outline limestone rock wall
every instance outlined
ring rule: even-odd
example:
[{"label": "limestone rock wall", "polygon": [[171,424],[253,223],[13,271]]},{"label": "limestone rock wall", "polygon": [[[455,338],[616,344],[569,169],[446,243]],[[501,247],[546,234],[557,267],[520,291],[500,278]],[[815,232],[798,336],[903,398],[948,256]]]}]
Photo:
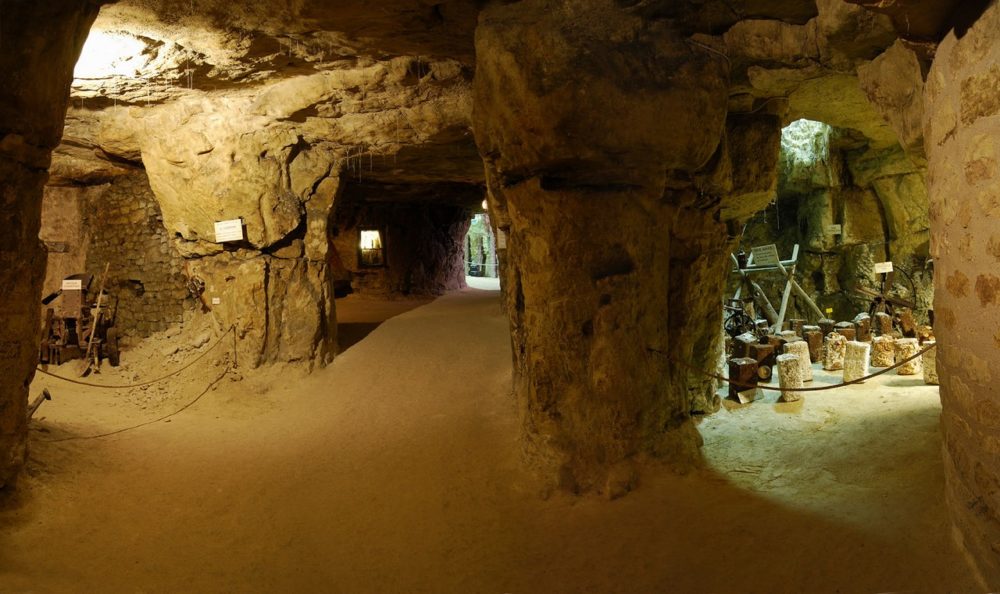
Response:
[{"label": "limestone rock wall", "polygon": [[[514,390],[523,413],[524,433],[530,457],[554,485],[572,491],[600,492],[613,498],[626,492],[636,480],[635,460],[660,455],[681,467],[698,459],[699,438],[690,417],[690,398],[682,374],[661,353],[685,355],[688,343],[704,332],[717,334],[717,326],[703,327],[696,317],[712,308],[697,303],[700,295],[676,290],[693,271],[683,269],[703,239],[690,226],[720,213],[720,196],[700,195],[688,177],[715,156],[726,126],[727,62],[719,53],[686,41],[665,22],[644,21],[639,14],[610,1],[562,2],[530,0],[510,5],[492,5],[482,13],[477,34],[474,129],[487,168],[491,215],[506,235],[504,288],[514,348]],[[689,326],[697,336],[681,334]]]},{"label": "limestone rock wall", "polygon": [[[338,209],[336,216],[336,232],[333,237],[338,264],[333,273],[336,277],[348,280],[354,292],[365,296],[394,297],[436,295],[465,287],[464,258],[463,246],[471,215],[467,208],[453,205],[382,203],[372,203]],[[362,267],[359,262],[359,235],[362,228],[379,230],[382,236],[385,265],[378,267]]]},{"label": "limestone rock wall", "polygon": [[122,137],[122,130],[131,130],[139,146],[154,191],[160,201],[167,230],[183,241],[182,249],[198,255],[222,251],[214,241],[214,221],[244,217],[249,245],[261,251],[282,241],[299,227],[305,207],[322,181],[346,169],[363,177],[366,172],[374,176],[375,158],[385,167],[386,159],[409,145],[420,144],[441,130],[468,125],[469,99],[461,73],[451,72],[449,84],[429,84],[423,89],[408,78],[409,59],[398,59],[361,68],[338,70],[278,82],[258,89],[213,96],[197,96],[147,110],[136,108],[110,113],[103,127]]},{"label": "limestone rock wall", "polygon": [[286,258],[246,249],[241,249],[188,261],[190,277],[205,287],[200,299],[215,322],[219,333],[234,327],[238,338],[238,356],[241,363],[256,367],[267,363],[299,361],[323,366],[335,356],[336,334],[336,318],[331,285],[325,262],[300,258]]},{"label": "limestone rock wall", "polygon": [[98,10],[99,2],[88,0],[54,0],[45,3],[25,2],[5,3],[0,24],[0,230],[0,302],[5,306],[4,321],[0,326],[0,486],[11,485],[26,457],[26,420],[27,392],[38,359],[37,338],[39,323],[38,299],[45,274],[45,250],[39,239],[42,195],[52,152],[61,137],[73,66]]},{"label": "limestone rock wall", "polygon": [[[480,159],[472,151],[473,167],[457,146],[472,146],[467,132],[471,107],[467,72],[454,60],[431,61],[407,57],[382,60],[340,61],[329,69],[218,93],[191,90],[163,105],[112,107],[98,111],[74,110],[70,128],[74,135],[90,139],[98,150],[122,159],[141,158],[162,215],[162,225],[175,250],[186,260],[182,267],[196,287],[204,286],[201,305],[215,318],[219,332],[237,324],[246,361],[256,364],[278,361],[308,361],[322,365],[332,357],[335,332],[330,270],[341,270],[340,251],[332,253],[329,227],[343,178],[358,182],[385,179],[414,186],[441,179],[474,185],[483,176]],[[413,232],[407,229],[405,216],[383,215],[404,249],[391,256],[399,264],[377,280],[379,292],[437,293],[462,284],[450,266],[456,252],[450,235],[454,223],[438,209],[411,209]],[[215,241],[214,222],[241,217],[246,229],[246,241],[220,245]],[[236,286],[253,297],[240,300]],[[444,237],[426,230],[444,228]]]},{"label": "limestone rock wall", "polygon": [[47,253],[46,275],[42,288],[42,297],[59,290],[63,279],[69,275],[85,271],[89,238],[84,232],[83,221],[84,215],[83,206],[89,199],[98,199],[107,189],[107,184],[87,187],[46,185],[42,202],[42,219],[39,237],[45,245]]},{"label": "limestone rock wall", "polygon": [[[220,334],[232,327],[236,329],[241,360],[254,367],[267,363],[300,361],[315,365],[325,365],[335,356],[336,334],[336,316],[329,262],[330,252],[328,226],[334,202],[340,191],[340,177],[328,177],[317,183],[309,200],[303,207],[302,219],[293,232],[265,250],[254,249],[248,241],[217,245],[209,255],[188,254],[185,270],[191,284],[200,288],[198,297],[203,310],[211,315]],[[175,245],[186,246],[203,244],[178,239]]]},{"label": "limestone rock wall", "polygon": [[[877,288],[878,277],[874,272],[874,263],[893,260],[899,279],[893,294],[915,302],[917,317],[926,322],[933,298],[933,273],[929,252],[929,220],[924,168],[899,147],[877,150],[853,132],[814,122],[796,122],[783,132],[781,168],[776,203],[749,221],[742,244],[747,251],[751,246],[776,243],[783,258],[790,257],[794,243],[801,245],[796,278],[822,309],[832,308],[835,319],[852,319],[858,312],[867,310],[870,298],[857,293],[858,287]],[[779,275],[762,275],[757,278],[773,302],[780,299],[784,284]],[[791,317],[816,318],[805,302],[794,295],[790,303]],[[839,235],[827,230],[831,224],[842,227]],[[729,293],[735,290],[735,279],[731,279]]]},{"label": "limestone rock wall", "polygon": [[[854,294],[857,286],[874,286],[873,263],[890,259],[914,280],[900,285],[904,297],[916,300],[921,317],[925,317],[933,295],[928,249],[929,228],[921,120],[923,111],[923,76],[925,64],[909,45],[897,41],[891,19],[839,0],[816,1],[818,15],[804,24],[758,19],[744,19],[721,35],[733,63],[730,112],[773,112],[787,125],[803,118],[822,123],[823,132],[805,127],[803,132],[785,131],[776,202],[747,225],[744,247],[776,242],[783,257],[788,257],[795,242],[801,245],[798,274],[802,286],[818,297],[821,308],[833,307],[835,316],[849,318],[867,306],[867,299]],[[772,301],[781,300],[782,282],[760,277]],[[793,297],[790,312],[797,317],[814,317],[805,304]],[[841,224],[844,232],[839,237],[825,230],[830,225]]]},{"label": "limestone rock wall", "polygon": [[[672,256],[672,293],[688,314],[671,318],[679,324],[678,335],[689,337],[678,345],[679,355],[698,369],[714,369],[723,356],[722,331],[722,308],[718,306],[732,267],[730,255],[736,248],[746,220],[774,200],[778,181],[781,140],[781,118],[777,115],[763,111],[755,114],[733,114],[728,116],[724,136],[714,156],[693,178],[695,191],[700,197],[682,209],[685,223],[671,231],[671,237],[677,248]],[[718,382],[688,368],[684,380],[689,399],[689,410],[693,413],[712,413],[719,409]]]},{"label": "limestone rock wall", "polygon": [[936,268],[937,365],[943,408],[944,453],[948,503],[957,533],[984,577],[984,589],[1000,588],[1000,558],[997,547],[1000,539],[1000,396],[996,389],[1000,366],[1000,276],[996,273],[1000,257],[1000,171],[997,139],[1000,134],[1000,41],[995,33],[1000,29],[1000,6],[993,4],[962,38],[950,32],[940,44],[927,80],[924,126],[932,226],[932,247]]}]

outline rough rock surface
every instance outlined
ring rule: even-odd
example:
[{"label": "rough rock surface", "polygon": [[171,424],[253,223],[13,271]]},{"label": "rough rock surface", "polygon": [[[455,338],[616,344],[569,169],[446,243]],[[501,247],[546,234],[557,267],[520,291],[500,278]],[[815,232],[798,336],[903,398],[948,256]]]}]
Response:
[{"label": "rough rock surface", "polygon": [[901,338],[896,340],[894,344],[895,352],[895,363],[898,364],[902,363],[895,372],[899,375],[915,375],[920,373],[922,369],[920,357],[904,363],[903,362],[917,354],[920,350],[920,346],[916,338]]},{"label": "rough rock surface", "polygon": [[[122,124],[134,128],[153,189],[160,201],[168,230],[188,242],[213,241],[213,221],[244,217],[248,243],[263,250],[283,240],[301,224],[305,208],[324,179],[344,169],[355,169],[362,178],[378,157],[382,166],[386,157],[398,152],[402,147],[424,143],[431,135],[454,127],[468,127],[469,101],[466,82],[462,77],[422,88],[408,79],[411,60],[399,59],[366,68],[328,72],[282,81],[250,93],[187,99],[146,111]],[[444,65],[427,65],[434,75]],[[191,249],[214,249],[200,244]]]},{"label": "rough rock surface", "polygon": [[843,375],[843,381],[848,382],[857,380],[867,376],[869,372],[871,345],[867,342],[855,341],[848,341],[846,345],[845,352]]},{"label": "rough rock surface", "polygon": [[[365,196],[374,191],[384,198],[392,194],[385,186],[350,184],[335,209],[334,218],[333,248],[335,252],[330,259],[334,278],[350,283],[352,291],[364,295],[382,297],[440,295],[465,286],[464,243],[470,220],[469,208],[459,205],[424,203],[420,201],[406,202],[368,202]],[[358,249],[361,228],[380,230],[386,265],[373,268],[361,267]],[[482,190],[473,186],[475,203],[482,202]]]},{"label": "rough rock surface", "polygon": [[334,358],[336,342],[336,320],[332,292],[325,263],[301,259],[285,259],[244,249],[190,261],[190,276],[204,282],[203,302],[210,311],[220,333],[235,327],[241,360],[253,366],[280,361],[303,361],[322,365]]},{"label": "rough rock surface", "polygon": [[12,483],[26,456],[26,418],[27,392],[37,360],[38,299],[45,274],[45,251],[39,239],[42,195],[52,152],[60,141],[74,64],[92,21],[96,17],[100,2],[85,0],[54,0],[45,3],[22,2],[4,4],[0,24],[0,230],[0,303],[5,304],[4,323],[0,325],[0,487]]},{"label": "rough rock surface", "polygon": [[188,89],[209,90],[236,88],[251,83],[312,74],[360,57],[377,59],[402,55],[423,56],[428,62],[447,57],[472,65],[472,37],[478,11],[476,3],[451,0],[430,4],[419,0],[383,0],[376,9],[361,0],[346,0],[334,3],[311,0],[275,5],[245,0],[205,0],[185,1],[123,0],[103,9],[93,29],[103,36],[87,51],[123,54],[115,64],[96,59],[94,65],[78,67],[74,90],[75,95],[102,105],[115,101],[135,104],[157,102],[183,95]]},{"label": "rough rock surface", "polygon": [[[841,131],[834,148],[853,156],[834,158],[805,182],[810,226],[832,220],[819,188],[843,188],[844,211],[884,210],[878,223],[858,225],[858,237],[882,237],[894,254],[918,250],[927,237],[897,246],[921,221],[919,190],[924,179],[912,124],[918,107],[904,91],[914,72],[908,55],[894,48],[890,20],[836,0],[708,0],[701,2],[584,0],[572,3],[543,0],[491,4],[455,1],[389,0],[381,3],[300,1],[270,6],[255,2],[123,0],[103,12],[77,72],[66,139],[53,166],[57,184],[107,184],[142,162],[162,212],[164,229],[205,291],[200,297],[221,331],[236,323],[246,361],[329,361],[335,330],[331,283],[340,258],[330,215],[351,182],[414,197],[412,238],[387,244],[390,258],[408,263],[369,276],[391,292],[435,292],[459,286],[461,211],[489,176],[491,216],[510,244],[499,252],[515,347],[516,387],[531,448],[563,488],[621,495],[635,482],[634,460],[647,455],[673,456],[680,466],[698,457],[690,411],[709,412],[718,406],[714,382],[667,363],[666,352],[699,368],[714,368],[720,347],[718,299],[730,253],[743,222],[775,197],[781,124],[803,115],[825,120]],[[826,266],[823,251],[804,264],[825,286],[865,276],[875,256],[869,250],[842,267]],[[246,221],[247,241],[223,246],[213,242],[213,222],[237,216]],[[62,115],[62,104],[36,98]],[[897,65],[905,67],[904,81],[892,77]],[[478,67],[474,103],[471,66]],[[400,250],[420,242],[425,251]],[[7,136],[2,151],[18,144]]]},{"label": "rough rock surface", "polygon": [[[929,225],[927,196],[924,170],[899,147],[877,150],[849,131],[832,128],[822,123],[800,120],[786,127],[782,135],[781,166],[776,205],[750,221],[745,232],[744,247],[776,242],[783,257],[789,256],[795,243],[801,247],[797,277],[822,309],[833,308],[834,317],[851,320],[860,311],[867,311],[870,298],[857,292],[859,288],[877,289],[879,277],[874,273],[874,263],[892,260],[898,277],[891,294],[917,302],[916,315],[925,320],[933,298],[929,252]],[[769,295],[780,295],[783,285],[779,278],[762,276],[760,282]],[[808,317],[816,315],[794,294],[790,306],[791,313]],[[828,230],[831,225],[840,225],[839,234]]]},{"label": "rough rock surface", "polygon": [[[937,385],[940,383],[936,365],[937,349],[933,348],[922,354],[922,361],[924,382],[929,385]],[[925,341],[921,347],[926,348],[932,346],[936,346],[936,341]]]},{"label": "rough rock surface", "polygon": [[[783,354],[777,356],[777,366],[779,385],[782,390],[789,389],[796,389],[804,387],[804,379],[802,375],[802,366],[800,356],[793,354]],[[782,391],[781,395],[781,399],[786,402],[793,402],[801,399],[801,393],[792,391]]]},{"label": "rough rock surface", "polygon": [[828,371],[839,370],[843,369],[847,340],[843,335],[836,332],[832,332],[826,336],[825,342],[823,368]]},{"label": "rough rock surface", "polygon": [[[726,122],[726,61],[718,54],[686,42],[662,23],[650,22],[605,0],[566,4],[532,0],[509,6],[493,5],[482,13],[478,35],[473,128],[487,168],[491,213],[507,236],[505,291],[514,346],[515,392],[524,415],[525,433],[532,458],[557,485],[567,490],[612,492],[611,486],[634,481],[633,459],[645,455],[664,455],[680,466],[698,459],[699,438],[691,420],[683,373],[663,355],[685,356],[700,337],[717,339],[717,324],[704,324],[709,305],[683,289],[703,286],[695,277],[726,261],[720,252],[691,266],[694,248],[717,242],[718,227],[704,226],[706,217],[694,189],[668,189],[666,169],[692,172],[704,166],[715,153]],[[683,229],[686,237],[674,241],[672,234]],[[682,340],[677,330],[692,325]]]},{"label": "rough rock surface", "polygon": [[887,50],[869,63],[858,67],[858,75],[861,86],[870,100],[892,127],[907,154],[922,160],[923,154],[923,77],[922,68],[917,55],[899,40]]},{"label": "rough rock surface", "polygon": [[808,343],[803,340],[796,341],[787,343],[784,348],[785,353],[796,355],[799,359],[801,368],[800,373],[803,382],[808,382],[813,381],[813,372]]},{"label": "rough rock surface", "polygon": [[871,366],[876,367],[891,367],[895,361],[895,339],[889,335],[883,335],[874,337],[872,342],[871,361]]},{"label": "rough rock surface", "polygon": [[[268,75],[225,90],[188,88],[148,104],[112,105],[96,111],[82,102],[72,111],[68,129],[81,148],[67,153],[64,177],[78,184],[122,174],[111,160],[141,161],[162,213],[162,223],[179,253],[188,259],[187,273],[221,291],[229,277],[248,274],[241,282],[256,297],[244,301],[228,297],[223,307],[211,309],[221,331],[239,319],[248,362],[256,364],[272,361],[308,361],[323,364],[331,357],[333,305],[325,283],[335,262],[331,250],[333,208],[346,180],[359,184],[393,182],[393,195],[409,194],[408,200],[449,204],[453,210],[482,200],[483,169],[469,130],[471,107],[469,74],[460,61],[402,57],[337,60],[313,71]],[[451,248],[441,251],[403,241],[391,243],[392,277],[381,292],[434,293],[461,286],[461,242],[449,237]],[[215,242],[214,222],[242,218],[247,240],[226,246]],[[414,238],[417,242],[439,232],[426,227],[441,224],[446,235],[457,232],[453,221],[432,217],[422,222],[424,235]],[[402,238],[407,232],[396,216],[395,235]],[[108,89],[115,100],[127,104],[128,98]],[[136,14],[132,5],[114,15]],[[451,270],[441,281],[438,268]]]},{"label": "rough rock surface", "polygon": [[1000,586],[1000,564],[995,547],[1000,538],[1000,499],[997,495],[1000,476],[996,463],[1000,450],[1000,398],[995,387],[1000,379],[1000,355],[997,263],[1000,258],[1000,236],[997,231],[1000,214],[1000,179],[995,141],[1000,131],[1000,104],[996,90],[1000,61],[996,32],[1000,27],[1000,7],[995,4],[961,37],[952,31],[942,41],[926,80],[924,124],[935,270],[936,365],[940,380],[947,496],[958,535],[978,566],[989,590]]}]

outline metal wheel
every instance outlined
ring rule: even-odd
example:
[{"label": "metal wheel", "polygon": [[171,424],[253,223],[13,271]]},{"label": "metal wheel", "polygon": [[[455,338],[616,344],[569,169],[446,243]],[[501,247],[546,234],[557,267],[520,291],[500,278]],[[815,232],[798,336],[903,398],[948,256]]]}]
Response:
[{"label": "metal wheel", "polygon": [[107,359],[112,367],[117,367],[120,363],[120,359],[119,342],[116,328],[112,328],[107,330],[105,342]]},{"label": "metal wheel", "polygon": [[725,320],[724,325],[725,332],[729,337],[734,338],[744,333],[754,331],[754,322],[746,313],[741,310],[735,310],[728,313]]}]

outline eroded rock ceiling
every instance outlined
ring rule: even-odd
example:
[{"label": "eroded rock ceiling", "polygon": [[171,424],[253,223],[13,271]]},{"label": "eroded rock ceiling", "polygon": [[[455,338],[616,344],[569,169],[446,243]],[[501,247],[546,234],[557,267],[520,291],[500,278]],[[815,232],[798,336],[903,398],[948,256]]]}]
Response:
[{"label": "eroded rock ceiling", "polygon": [[[77,69],[65,138],[53,164],[53,183],[95,183],[121,172],[121,162],[143,163],[164,209],[166,224],[187,241],[203,235],[207,222],[233,211],[260,210],[260,196],[274,193],[302,202],[323,176],[347,174],[384,185],[466,184],[483,187],[483,166],[471,132],[475,29],[483,1],[388,0],[381,2],[299,0],[272,4],[215,0],[125,0],[104,6]],[[874,152],[901,145],[911,160],[922,163],[921,113],[922,63],[908,44],[897,41],[899,14],[886,15],[840,0],[760,0],[681,2],[661,0],[614,0],[633,13],[689,34],[692,45],[725,55],[730,65],[730,113],[774,114],[785,123],[806,117],[852,132]],[[754,204],[743,205],[733,212],[753,212],[772,192],[755,192]],[[469,192],[456,192],[456,203],[469,203]],[[278,240],[267,233],[260,237],[261,246]]]}]

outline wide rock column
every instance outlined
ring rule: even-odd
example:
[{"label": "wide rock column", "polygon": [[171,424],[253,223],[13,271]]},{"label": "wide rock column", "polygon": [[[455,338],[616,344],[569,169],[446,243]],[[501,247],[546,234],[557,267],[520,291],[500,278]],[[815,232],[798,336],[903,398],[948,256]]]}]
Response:
[{"label": "wide rock column", "polygon": [[978,567],[990,590],[1000,589],[1000,393],[996,390],[1000,379],[1000,215],[1000,96],[996,91],[1000,83],[1000,6],[994,4],[961,38],[951,32],[940,44],[926,83],[924,127],[928,167],[932,248],[935,267],[935,308],[938,369],[943,410],[942,419],[947,497],[957,536]]},{"label": "wide rock column", "polygon": [[45,272],[46,254],[38,238],[40,224],[42,191],[47,180],[51,151],[60,143],[74,66],[101,3],[88,0],[54,0],[43,2],[15,0],[3,3],[0,24],[0,301],[3,311],[0,327],[0,487],[12,484],[25,459],[27,430],[26,417],[27,388],[33,377],[38,358],[40,294]]},{"label": "wide rock column", "polygon": [[687,206],[698,202],[696,191],[667,189],[667,180],[684,178],[710,160],[725,127],[728,65],[724,58],[704,45],[681,37],[664,22],[645,21],[609,0],[567,2],[528,0],[484,9],[476,35],[477,57],[473,125],[487,171],[492,211],[507,235],[505,290],[512,330],[515,372],[514,387],[523,415],[528,452],[556,486],[575,492],[597,491],[614,497],[628,490],[636,478],[635,460],[646,455],[662,456],[685,467],[698,459],[700,438],[690,419],[684,372],[664,357],[678,344],[698,337],[671,335],[669,317],[699,311],[698,307],[685,308],[671,292],[671,282],[685,273],[671,270],[672,231],[690,224],[688,217],[709,216]]}]

